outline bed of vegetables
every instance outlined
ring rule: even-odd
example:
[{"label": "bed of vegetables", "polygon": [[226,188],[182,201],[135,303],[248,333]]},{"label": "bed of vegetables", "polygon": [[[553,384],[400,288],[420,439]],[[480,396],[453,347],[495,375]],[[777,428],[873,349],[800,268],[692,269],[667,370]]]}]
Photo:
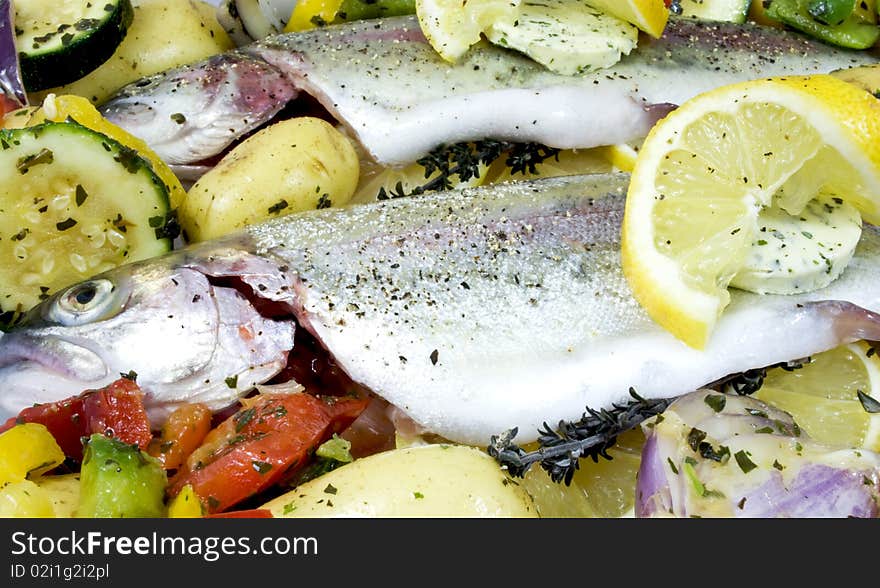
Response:
[{"label": "bed of vegetables", "polygon": [[[14,0],[0,5],[14,15],[15,31],[0,38],[0,80],[5,90],[5,115],[0,137],[0,169],[16,169],[4,182],[0,230],[19,236],[0,244],[0,255],[18,257],[24,263],[0,261],[0,281],[8,284],[0,308],[6,322],[64,286],[120,264],[161,254],[184,242],[209,240],[261,220],[300,211],[371,201],[395,193],[419,192],[442,176],[441,184],[468,185],[534,176],[632,169],[638,146],[620,146],[540,156],[533,172],[512,173],[509,150],[458,175],[438,167],[384,168],[370,161],[344,132],[320,115],[281,119],[255,133],[183,181],[143,141],[104,120],[94,108],[121,87],[149,75],[204,58],[273,33],[301,30],[333,22],[415,12],[418,4],[409,0],[225,1],[218,7],[201,0],[114,0],[105,4]],[[116,517],[277,516],[623,516],[631,514],[644,435],[638,427],[615,437],[616,445],[595,455],[614,459],[586,460],[567,485],[553,483],[540,468],[531,468],[521,480],[508,475],[484,449],[451,444],[425,434],[397,410],[350,383],[327,358],[316,354],[291,367],[305,390],[264,388],[219,415],[196,403],[181,407],[159,429],[150,423],[135,374],[123,374],[115,384],[55,403],[32,406],[4,425],[0,438],[0,516]],[[872,48],[880,36],[875,1],[835,0],[666,0],[672,13],[740,22],[750,18],[766,24],[795,27],[829,43],[856,49]],[[9,60],[9,44],[14,36],[20,61]],[[10,192],[30,195],[12,202]]]}]

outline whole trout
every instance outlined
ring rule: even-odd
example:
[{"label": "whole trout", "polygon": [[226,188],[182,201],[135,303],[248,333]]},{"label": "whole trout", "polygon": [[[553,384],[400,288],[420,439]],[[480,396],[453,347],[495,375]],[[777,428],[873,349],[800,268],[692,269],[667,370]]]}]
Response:
[{"label": "whole trout", "polygon": [[[311,332],[353,380],[393,403],[425,428],[454,441],[485,445],[490,436],[517,426],[523,439],[534,439],[541,424],[580,418],[587,406],[598,409],[626,399],[631,386],[644,398],[679,396],[732,373],[804,357],[856,339],[880,339],[880,232],[867,226],[855,255],[841,277],[824,289],[791,297],[735,292],[705,351],[691,349],[655,324],[632,298],[620,267],[619,238],[628,176],[619,174],[548,179],[432,194],[341,209],[327,209],[285,216],[235,235],[113,270],[60,292],[32,310],[23,324],[0,339],[0,419],[34,403],[61,399],[134,370],[154,416],[181,402],[200,401],[218,411],[283,369],[288,353],[297,353],[293,333],[299,326]],[[271,317],[260,313],[271,304]]]},{"label": "whole trout", "polygon": [[792,32],[757,25],[671,19],[660,39],[641,38],[636,49],[614,66],[587,75],[569,76],[554,73],[519,53],[486,43],[476,45],[455,65],[444,61],[427,42],[414,15],[329,26],[304,32],[280,34],[207,60],[153,76],[127,86],[100,108],[104,117],[146,141],[168,164],[193,164],[218,154],[233,141],[267,122],[301,93],[309,94],[353,135],[378,162],[389,165],[411,163],[438,145],[486,138],[522,142],[536,142],[559,148],[582,148],[623,143],[643,138],[654,123],[677,105],[702,92],[733,82],[773,76],[822,73],[878,61],[872,53],[836,48]]}]

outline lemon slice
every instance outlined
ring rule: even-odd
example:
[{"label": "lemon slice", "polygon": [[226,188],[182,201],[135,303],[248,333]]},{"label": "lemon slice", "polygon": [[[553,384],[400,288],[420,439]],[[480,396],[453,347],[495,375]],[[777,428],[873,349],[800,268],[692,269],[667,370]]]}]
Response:
[{"label": "lemon slice", "polygon": [[869,347],[864,341],[838,347],[812,357],[812,361],[801,368],[791,371],[775,368],[769,370],[763,384],[753,396],[790,413],[798,424],[814,439],[827,444],[880,451],[880,413],[867,413],[858,397],[858,391],[880,400],[880,358],[873,352],[869,355]]},{"label": "lemon slice", "polygon": [[551,157],[535,165],[535,172],[515,173],[505,163],[506,156],[502,156],[491,164],[486,175],[486,183],[495,183],[571,175],[607,173],[613,171],[613,167],[604,148],[594,148],[578,150],[561,150],[557,157]]},{"label": "lemon slice", "polygon": [[[417,187],[422,186],[441,175],[436,171],[426,176],[425,167],[415,162],[401,168],[383,166],[369,159],[361,158],[359,182],[350,203],[358,204],[377,201],[380,191],[384,190],[389,196],[401,190],[406,194],[410,194]],[[451,176],[452,189],[480,186],[486,179],[488,166],[480,165],[478,169],[479,175],[463,181],[456,175]]]},{"label": "lemon slice", "polygon": [[859,88],[825,74],[753,81],[721,87],[688,101],[652,128],[639,153],[628,191],[622,238],[622,266],[634,295],[656,322],[692,347],[703,349],[729,297],[727,286],[742,267],[757,236],[760,210],[773,204],[796,216],[819,194],[841,198],[856,208],[868,223],[880,222],[880,102]]},{"label": "lemon slice", "polygon": [[481,39],[481,34],[494,24],[503,23],[513,23],[518,13],[519,0],[434,0],[416,0],[415,5],[417,17],[422,30],[432,47],[447,61],[454,62],[464,54],[470,47]]},{"label": "lemon slice", "polygon": [[587,0],[589,4],[607,13],[630,23],[656,38],[661,36],[669,17],[669,10],[663,0]]},{"label": "lemon slice", "polygon": [[595,148],[612,164],[615,169],[625,172],[632,172],[635,166],[641,144],[633,142]]},{"label": "lemon slice", "polygon": [[597,463],[589,459],[582,459],[570,485],[553,482],[539,466],[530,467],[521,483],[524,488],[532,497],[539,515],[543,518],[571,518],[575,517],[592,518],[596,517],[603,518],[623,517],[634,507],[636,480],[641,458],[641,451],[645,438],[640,429],[634,429],[619,435],[616,445],[609,450],[612,460],[600,459]]}]

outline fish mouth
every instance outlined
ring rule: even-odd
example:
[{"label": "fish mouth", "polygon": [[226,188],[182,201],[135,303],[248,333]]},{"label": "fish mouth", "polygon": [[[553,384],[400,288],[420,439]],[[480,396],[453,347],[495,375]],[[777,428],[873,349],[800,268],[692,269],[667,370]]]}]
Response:
[{"label": "fish mouth", "polygon": [[53,335],[38,337],[23,333],[11,333],[3,336],[3,344],[0,348],[0,370],[21,362],[38,365],[46,371],[69,378],[84,381],[99,380],[108,374],[108,366],[98,354],[82,345]]},{"label": "fish mouth", "polygon": [[0,420],[15,416],[23,406],[53,401],[82,393],[85,389],[99,387],[110,382],[108,366],[98,354],[82,345],[53,335],[38,337],[29,334],[12,332],[4,335],[0,347],[0,397]]}]

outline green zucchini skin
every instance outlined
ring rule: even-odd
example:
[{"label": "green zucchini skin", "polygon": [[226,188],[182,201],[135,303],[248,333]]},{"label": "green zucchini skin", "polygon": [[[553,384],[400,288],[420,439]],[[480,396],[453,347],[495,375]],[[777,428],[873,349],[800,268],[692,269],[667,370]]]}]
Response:
[{"label": "green zucchini skin", "polygon": [[135,14],[130,0],[110,0],[103,5],[113,7],[104,19],[97,22],[93,19],[82,19],[74,23],[59,23],[69,25],[64,30],[53,35],[55,42],[26,47],[20,36],[24,33],[16,24],[17,42],[22,79],[27,90],[33,92],[67,84],[79,79],[94,70],[111,57],[126,35]]}]

